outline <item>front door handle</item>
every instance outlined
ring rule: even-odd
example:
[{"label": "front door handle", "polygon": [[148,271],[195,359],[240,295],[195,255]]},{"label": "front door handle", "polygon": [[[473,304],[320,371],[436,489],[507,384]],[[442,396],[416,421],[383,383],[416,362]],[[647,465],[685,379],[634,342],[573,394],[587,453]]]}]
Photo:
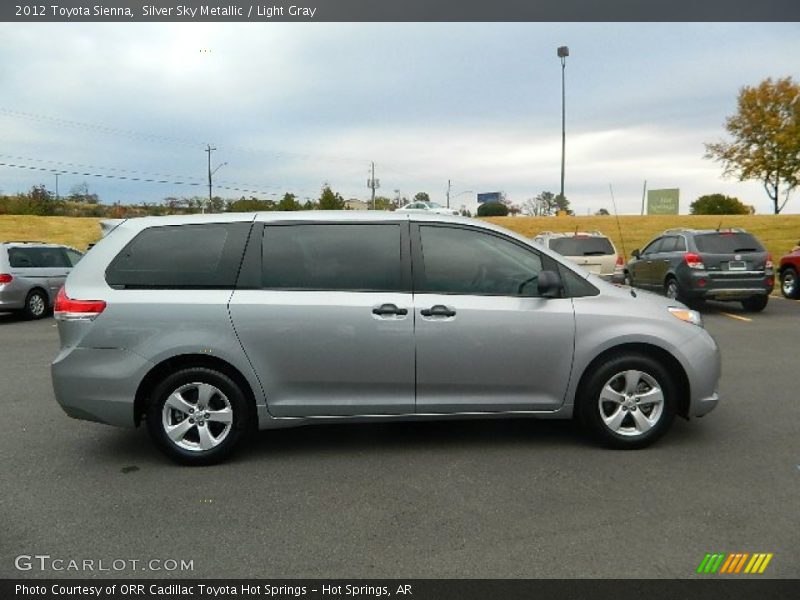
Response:
[{"label": "front door handle", "polygon": [[389,315],[398,315],[403,316],[408,314],[408,310],[404,308],[399,308],[394,304],[386,303],[372,309],[372,313],[376,315],[382,316]]},{"label": "front door handle", "polygon": [[456,315],[455,311],[443,305],[435,305],[428,309],[422,309],[420,312],[421,315],[427,317],[433,316],[452,317]]}]

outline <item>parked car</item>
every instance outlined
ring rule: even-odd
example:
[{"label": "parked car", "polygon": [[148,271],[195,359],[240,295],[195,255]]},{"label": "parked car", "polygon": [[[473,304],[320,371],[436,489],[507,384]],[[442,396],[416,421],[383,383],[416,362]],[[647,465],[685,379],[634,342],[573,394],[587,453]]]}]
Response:
[{"label": "parked car", "polygon": [[642,251],[634,250],[624,272],[625,284],[664,293],[668,297],[688,303],[700,303],[707,299],[726,301],[740,301],[746,311],[760,311],[765,308],[774,285],[774,274],[772,258],[755,236],[741,229],[702,230],[688,229],[670,229],[650,242]]},{"label": "parked car", "polygon": [[0,243],[0,311],[20,312],[26,319],[39,319],[47,316],[54,302],[57,293],[64,283],[68,274],[83,256],[81,252],[71,247],[34,241],[8,241]]},{"label": "parked car", "polygon": [[124,222],[99,241],[71,273],[55,304],[61,347],[51,367],[55,397],[69,416],[130,428],[145,422],[156,444],[173,459],[190,464],[209,464],[227,456],[249,430],[346,421],[376,421],[486,416],[576,418],[605,445],[640,449],[664,435],[676,414],[689,418],[704,415],[716,406],[720,361],[717,345],[703,327],[699,314],[672,300],[611,285],[522,236],[491,224],[453,216],[343,211],[138,217]]},{"label": "parked car", "polygon": [[539,233],[533,240],[558,253],[587,270],[609,281],[621,283],[623,279],[624,258],[617,251],[613,243],[608,237],[597,231],[593,232],[555,233],[547,231]]},{"label": "parked car", "polygon": [[787,298],[792,299],[800,299],[800,283],[797,278],[800,273],[800,241],[798,245],[793,249],[791,253],[784,256],[780,259],[779,266],[779,276],[782,294]]},{"label": "parked car", "polygon": [[459,211],[454,209],[448,208],[435,202],[412,202],[396,210],[399,212],[422,212],[431,214],[454,215],[459,215]]}]

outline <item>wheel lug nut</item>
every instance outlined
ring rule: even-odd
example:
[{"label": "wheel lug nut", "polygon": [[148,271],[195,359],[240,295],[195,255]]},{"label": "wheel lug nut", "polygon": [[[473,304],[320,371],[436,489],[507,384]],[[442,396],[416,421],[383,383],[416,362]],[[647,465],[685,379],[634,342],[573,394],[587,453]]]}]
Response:
[{"label": "wheel lug nut", "polygon": [[193,414],[195,412],[193,408],[190,408],[189,411],[190,414]]},{"label": "wheel lug nut", "polygon": [[205,413],[204,416],[205,419],[209,419],[209,415],[210,417],[209,413]]},{"label": "wheel lug nut", "polygon": [[196,423],[195,422],[194,418],[189,418],[189,422],[192,424]]}]

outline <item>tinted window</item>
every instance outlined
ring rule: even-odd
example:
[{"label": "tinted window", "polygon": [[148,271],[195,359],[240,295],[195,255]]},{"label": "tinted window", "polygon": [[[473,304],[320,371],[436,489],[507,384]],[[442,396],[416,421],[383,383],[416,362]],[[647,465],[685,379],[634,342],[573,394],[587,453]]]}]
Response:
[{"label": "tinted window", "polygon": [[106,279],[109,285],[133,288],[232,288],[236,281],[244,247],[251,223],[228,223],[152,227],[142,231],[118,254],[106,271]]},{"label": "tinted window", "polygon": [[46,268],[61,268],[70,266],[61,248],[35,247],[28,248],[18,247],[8,249],[10,267],[22,268],[29,267]]},{"label": "tinted window", "polygon": [[479,295],[538,296],[537,281],[538,274],[542,269],[542,260],[538,253],[498,236],[470,229],[430,226],[420,226],[420,230],[424,267],[421,273],[417,273],[416,288],[420,292]]},{"label": "tinted window", "polygon": [[8,251],[9,263],[11,267],[20,268],[41,266],[37,264],[38,261],[33,248],[9,248]]},{"label": "tinted window", "polygon": [[642,252],[642,254],[650,254],[658,252],[663,238],[658,238],[653,241],[647,246],[645,248]]},{"label": "tinted window", "polygon": [[583,277],[579,276],[569,269],[559,264],[559,270],[567,297],[581,297],[598,295],[599,291]]},{"label": "tinted window", "polygon": [[698,235],[694,238],[698,251],[703,252],[721,254],[728,254],[744,252],[763,252],[764,248],[755,237],[747,233],[721,232]]},{"label": "tinted window", "polygon": [[580,256],[603,255],[610,255],[615,253],[612,244],[607,238],[597,237],[567,237],[563,238],[552,238],[550,241],[550,248],[563,256]]},{"label": "tinted window", "polygon": [[395,224],[310,224],[270,226],[264,228],[262,251],[262,285],[267,288],[278,289],[373,291],[402,291],[401,235],[400,226]]},{"label": "tinted window", "polygon": [[658,252],[661,253],[673,252],[676,249],[677,239],[675,236],[670,236],[662,239],[662,241],[658,248]]},{"label": "tinted window", "polygon": [[686,242],[684,237],[682,236],[677,236],[674,250],[679,252],[683,252],[686,251]]}]

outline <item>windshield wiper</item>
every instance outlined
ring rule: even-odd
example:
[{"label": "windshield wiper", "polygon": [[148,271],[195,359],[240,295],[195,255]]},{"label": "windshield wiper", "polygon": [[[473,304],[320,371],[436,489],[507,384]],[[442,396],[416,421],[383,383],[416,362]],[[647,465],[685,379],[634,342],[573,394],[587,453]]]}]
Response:
[{"label": "windshield wiper", "polygon": [[582,254],[585,256],[595,256],[608,254],[604,251],[587,251]]},{"label": "windshield wiper", "polygon": [[747,247],[743,248],[739,248],[734,250],[734,252],[755,252],[758,250],[755,248],[750,248]]}]

